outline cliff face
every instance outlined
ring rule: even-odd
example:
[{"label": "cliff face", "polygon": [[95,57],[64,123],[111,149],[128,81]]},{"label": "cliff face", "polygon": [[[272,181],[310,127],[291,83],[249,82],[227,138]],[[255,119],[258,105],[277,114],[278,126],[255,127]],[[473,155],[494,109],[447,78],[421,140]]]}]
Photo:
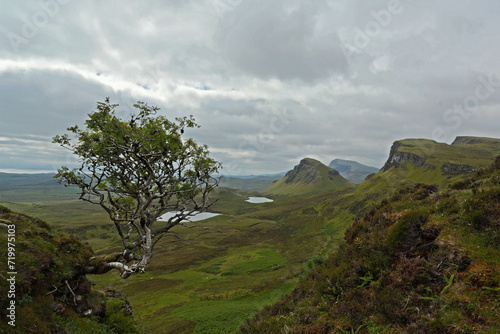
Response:
[{"label": "cliff face", "polygon": [[424,165],[426,161],[426,158],[413,153],[406,152],[402,152],[398,151],[398,148],[406,146],[407,148],[412,146],[402,144],[402,143],[397,141],[393,143],[390,152],[389,157],[382,169],[382,171],[386,171],[393,167],[399,168],[403,166],[408,160],[416,166],[416,167],[420,167]]},{"label": "cliff face", "polygon": [[443,178],[468,174],[472,173],[492,162],[494,157],[500,153],[500,140],[491,138],[471,137],[457,137],[451,145],[446,144],[424,139],[407,139],[394,142],[390,151],[389,157],[381,172],[386,172],[393,168],[401,168],[407,166],[409,162],[415,167],[425,167],[426,172],[434,172],[434,179]]},{"label": "cliff face", "polygon": [[471,166],[465,165],[446,163],[445,163],[441,166],[441,170],[443,174],[461,174],[472,173],[478,170],[478,169]]},{"label": "cliff face", "polygon": [[263,190],[263,194],[276,195],[299,195],[311,193],[315,193],[333,190],[340,190],[353,185],[341,176],[338,171],[328,167],[316,160],[308,158],[305,158],[281,179],[274,182],[270,186]]},{"label": "cliff face", "polygon": [[[284,181],[286,184],[301,183],[306,184],[310,184],[321,181],[321,174],[320,169],[322,164],[314,160],[305,158],[297,165],[285,175]],[[329,179],[333,181],[335,177],[340,175],[338,171],[331,169],[327,173]]]}]

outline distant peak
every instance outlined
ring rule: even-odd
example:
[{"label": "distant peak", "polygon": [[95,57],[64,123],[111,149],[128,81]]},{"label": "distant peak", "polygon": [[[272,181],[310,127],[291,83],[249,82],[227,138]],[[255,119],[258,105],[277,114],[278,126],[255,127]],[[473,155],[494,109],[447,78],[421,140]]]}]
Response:
[{"label": "distant peak", "polygon": [[338,171],[325,165],[319,161],[311,158],[304,158],[280,180],[276,181],[264,190],[264,193],[284,195],[294,195],[316,193],[327,191],[341,190],[353,186],[350,182],[343,178]]},{"label": "distant peak", "polygon": [[319,161],[311,158],[304,158],[300,161],[299,166],[300,164],[315,165],[321,165],[323,164]]},{"label": "distant peak", "polygon": [[310,158],[305,158],[300,161],[301,162],[297,165],[285,175],[285,183],[297,183],[302,182],[306,184],[313,183],[317,181],[320,177],[320,172],[318,168],[322,166],[327,167],[317,160]]}]

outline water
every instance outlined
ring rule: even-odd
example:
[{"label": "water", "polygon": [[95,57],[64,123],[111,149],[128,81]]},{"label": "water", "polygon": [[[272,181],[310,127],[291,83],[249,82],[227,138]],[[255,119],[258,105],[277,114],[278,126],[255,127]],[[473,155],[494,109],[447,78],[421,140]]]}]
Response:
[{"label": "water", "polygon": [[[221,214],[217,213],[207,212],[195,212],[196,214],[195,216],[187,217],[188,218],[182,221],[184,222],[189,221],[191,222],[204,220]],[[177,213],[175,212],[167,212],[158,218],[159,221],[169,221],[167,220],[172,217]]]},{"label": "water", "polygon": [[273,202],[273,200],[265,197],[249,197],[249,199],[245,201],[247,202],[257,204],[271,202]]}]

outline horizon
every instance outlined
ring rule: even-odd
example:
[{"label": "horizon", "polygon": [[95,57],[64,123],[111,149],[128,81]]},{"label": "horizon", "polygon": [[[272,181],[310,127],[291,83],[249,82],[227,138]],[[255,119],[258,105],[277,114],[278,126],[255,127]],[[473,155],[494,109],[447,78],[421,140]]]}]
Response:
[{"label": "horizon", "polygon": [[[301,160],[312,157],[306,156],[301,158],[288,169],[280,171],[275,171],[267,172],[256,174],[218,174],[218,176],[229,177],[237,177],[266,176],[272,176],[286,173],[291,170],[297,165],[299,164]],[[56,174],[58,170],[48,170],[26,169],[0,169],[0,173],[9,174]],[[368,165],[356,160],[339,158],[333,158],[327,163],[321,160],[315,159],[321,163],[329,167],[332,162],[336,160],[347,161],[358,163],[368,167],[376,168],[380,170],[384,165],[386,160],[380,166],[376,166]],[[500,139],[500,138],[486,137],[460,135],[455,137],[452,141],[453,142],[458,138],[462,137],[481,138]],[[396,140],[396,141],[416,139],[430,140],[426,138],[405,138]],[[438,143],[446,144],[451,145],[451,143],[437,142]],[[386,159],[389,157],[389,153],[388,151]]]},{"label": "horizon", "polygon": [[0,4],[2,12],[0,50],[0,170],[54,171],[62,165],[74,166],[78,159],[52,142],[52,137],[65,133],[67,127],[82,124],[98,102],[110,97],[111,103],[119,104],[117,115],[125,119],[136,110],[132,105],[140,100],[162,109],[158,112],[170,118],[193,115],[202,128],[188,131],[184,134],[209,147],[212,157],[223,164],[228,175],[258,175],[282,172],[305,156],[324,162],[337,158],[355,161],[368,166],[382,166],[393,142],[404,138],[425,138],[447,143],[462,135],[499,138],[500,104],[500,36],[496,33],[500,28],[500,7],[488,0],[467,1],[458,6],[451,0],[441,2],[396,0],[309,2],[294,0],[202,0],[195,2],[163,1],[114,3],[91,0],[84,3],[52,0],[48,2],[22,2]]}]

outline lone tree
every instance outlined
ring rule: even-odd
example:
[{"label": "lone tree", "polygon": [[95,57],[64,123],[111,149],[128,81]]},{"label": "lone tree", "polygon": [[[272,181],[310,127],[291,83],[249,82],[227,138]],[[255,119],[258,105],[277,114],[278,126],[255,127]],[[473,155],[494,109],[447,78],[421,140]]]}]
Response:
[{"label": "lone tree", "polygon": [[[80,190],[80,199],[101,206],[109,215],[114,224],[123,244],[123,252],[92,260],[91,265],[86,269],[87,273],[103,273],[115,268],[119,270],[122,278],[127,278],[135,272],[144,273],[152,257],[155,245],[172,227],[184,223],[185,219],[204,211],[216,201],[210,195],[220,180],[214,177],[221,165],[211,158],[206,145],[199,145],[191,138],[186,140],[181,138],[186,128],[199,127],[192,116],[169,120],[165,117],[157,115],[158,108],[139,102],[133,106],[138,109],[137,115],[131,115],[128,121],[123,120],[115,114],[116,104],[111,104],[107,97],[105,102],[98,102],[96,111],[90,113],[83,130],[76,126],[67,128],[73,138],[67,134],[55,136],[52,141],[66,148],[79,156],[80,168],[71,169],[62,165],[55,177],[66,186],[75,184]],[[161,215],[168,211],[175,211],[174,215],[165,221],[158,221]]]}]

